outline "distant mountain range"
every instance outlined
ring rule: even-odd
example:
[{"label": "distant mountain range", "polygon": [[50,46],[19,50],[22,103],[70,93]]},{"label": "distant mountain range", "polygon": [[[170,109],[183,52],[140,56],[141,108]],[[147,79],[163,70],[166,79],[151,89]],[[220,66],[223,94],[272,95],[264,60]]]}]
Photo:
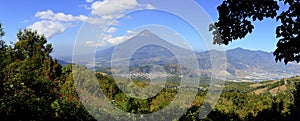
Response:
[{"label": "distant mountain range", "polygon": [[[194,53],[197,57],[201,72],[205,75],[209,75],[211,66],[209,53],[213,51],[217,53],[221,53],[221,51],[214,50],[201,52],[192,51],[172,44],[162,39],[148,30],[146,30],[124,42],[129,44],[125,46],[120,46],[116,49],[116,46],[106,49],[97,52],[95,56],[97,62],[92,64],[88,62],[85,63],[85,65],[101,67],[108,67],[111,65],[111,61],[116,61],[124,59],[128,60],[130,66],[135,67],[149,65],[161,65],[165,67],[169,67],[167,70],[170,70],[170,67],[175,67],[180,68],[180,66],[173,66],[175,65],[179,65],[177,58],[174,54],[174,50],[177,55],[183,56],[188,59],[192,57],[190,53]],[[226,71],[228,80],[235,81],[253,81],[274,80],[279,79],[285,77],[295,76],[300,74],[300,64],[294,63],[289,63],[287,66],[283,63],[276,63],[273,54],[269,52],[257,51],[253,51],[240,48],[230,50],[226,51],[227,62],[225,63],[227,67]],[[131,57],[125,56],[112,59],[113,54],[122,56],[122,54],[127,52],[128,48],[133,47],[137,44],[150,42],[151,41],[159,44],[149,44],[138,49],[135,52]],[[117,54],[113,53],[115,50],[123,50]],[[181,70],[179,69],[172,69],[175,70]],[[71,62],[68,59],[67,62]]]}]

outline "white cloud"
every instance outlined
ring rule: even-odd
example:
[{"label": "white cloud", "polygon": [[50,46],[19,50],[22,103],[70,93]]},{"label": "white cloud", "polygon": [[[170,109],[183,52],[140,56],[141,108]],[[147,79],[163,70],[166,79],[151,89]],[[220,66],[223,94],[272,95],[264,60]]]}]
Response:
[{"label": "white cloud", "polygon": [[[35,17],[39,20],[34,23],[26,27],[35,30],[37,30],[40,34],[44,34],[47,38],[50,38],[57,34],[63,33],[67,29],[76,25],[78,25],[78,22],[88,22],[89,24],[93,24],[97,25],[101,29],[105,30],[106,26],[113,26],[106,31],[107,32],[105,36],[107,38],[101,43],[95,45],[104,46],[105,43],[109,45],[116,44],[122,42],[127,39],[129,39],[129,35],[135,33],[128,32],[128,36],[124,36],[114,37],[108,35],[118,30],[115,26],[119,24],[116,18],[123,16],[126,11],[128,11],[142,8],[147,9],[153,9],[154,6],[147,4],[139,4],[137,0],[104,0],[100,1],[90,0],[86,0],[87,3],[91,3],[87,6],[85,6],[86,9],[91,11],[92,17],[89,17],[85,15],[78,15],[76,16],[71,14],[67,14],[60,12],[56,13],[51,10],[41,11],[36,12]],[[89,45],[95,44],[88,41],[86,44]]]},{"label": "white cloud", "polygon": [[[148,9],[152,9],[155,7],[149,4],[140,4],[135,0],[104,0],[102,1],[97,1],[91,4],[91,7],[88,8],[91,10],[92,15],[97,16],[99,17],[94,18],[88,18],[88,22],[92,24],[97,24],[101,28],[105,30],[105,27],[109,25],[114,26],[118,25],[118,21],[116,19],[122,16],[128,11],[138,9],[144,9],[142,8]],[[104,37],[100,40],[102,41],[98,43],[95,41],[87,41],[86,44],[88,46],[109,46],[118,44],[127,40],[131,38],[131,36],[137,33],[133,31],[127,31],[127,35],[123,36],[119,36],[115,37],[110,34],[113,33],[117,31],[117,27],[112,27],[108,29],[107,29],[103,36]],[[124,16],[129,18],[131,17],[129,16]]]},{"label": "white cloud", "polygon": [[88,18],[88,17],[83,15],[75,16],[74,16],[70,14],[59,13],[55,13],[51,10],[48,10],[44,11],[39,11],[35,14],[35,18],[40,19],[27,27],[28,28],[33,30],[37,30],[39,34],[44,34],[46,38],[50,38],[57,34],[63,33],[66,29],[72,27],[73,23],[76,22],[82,22],[87,20]]},{"label": "white cloud", "polygon": [[[102,1],[97,1],[93,3],[92,4],[90,8],[91,10],[92,15],[96,15],[100,17],[102,19],[104,19],[108,21],[111,21],[123,16],[125,15],[123,14],[131,10],[142,9],[154,9],[154,6],[153,6],[149,4],[140,4],[136,1],[138,0],[104,0]],[[129,18],[131,17],[129,16],[124,16]],[[108,24],[103,24],[106,25]]]},{"label": "white cloud", "polygon": [[90,3],[94,1],[95,0],[86,0],[87,3]]},{"label": "white cloud", "polygon": [[190,44],[186,41],[185,41],[181,43],[183,44],[181,45],[187,46]]},{"label": "white cloud", "polygon": [[130,38],[132,37],[130,36],[121,36],[117,37],[112,37],[107,39],[107,43],[108,42],[113,45],[115,45],[123,42],[129,39]]},{"label": "white cloud", "polygon": [[89,41],[85,41],[85,45],[87,45],[89,47],[101,47],[106,45],[108,44],[102,41],[99,42],[95,41],[87,40]]},{"label": "white cloud", "polygon": [[103,38],[103,42],[108,44],[109,45],[114,45],[119,44],[133,37],[137,32],[130,30],[128,30],[126,35],[122,36],[113,37],[112,35],[106,34],[105,34]]},{"label": "white cloud", "polygon": [[56,22],[44,20],[42,20],[37,22],[36,22],[33,24],[27,27],[28,28],[34,30],[38,30],[36,31],[40,34],[44,34],[46,38],[50,38],[54,36],[56,34],[64,32],[67,28],[71,26],[70,24],[63,24],[60,22],[56,21]]},{"label": "white cloud", "polygon": [[146,4],[144,7],[147,9],[155,9],[155,7],[154,6],[150,4]]},{"label": "white cloud", "polygon": [[137,8],[139,5],[137,1],[135,0],[105,0],[101,1],[97,1],[93,3],[91,7],[92,7],[92,14],[101,16],[105,16],[123,13],[124,12],[127,10],[131,10]]},{"label": "white cloud", "polygon": [[93,24],[99,24],[99,25],[107,23],[107,21],[103,19],[99,18],[88,18],[87,21],[88,23]]},{"label": "white cloud", "polygon": [[118,28],[111,27],[105,32],[110,33],[114,33],[117,29]]},{"label": "white cloud", "polygon": [[136,34],[137,32],[131,30],[127,30],[127,34],[132,35],[132,34]]},{"label": "white cloud", "polygon": [[127,35],[114,37],[113,36],[108,34],[104,34],[102,39],[100,39],[102,40],[98,42],[96,41],[90,41],[90,40],[85,42],[86,45],[90,47],[109,46],[119,44],[133,37],[136,32],[129,30],[127,31]]},{"label": "white cloud", "polygon": [[165,37],[169,36],[166,34],[161,35],[164,37]]},{"label": "white cloud", "polygon": [[36,17],[40,19],[43,19],[55,21],[71,22],[74,21],[83,21],[87,20],[88,17],[83,15],[75,16],[74,16],[70,14],[59,13],[55,13],[51,10],[46,10],[48,11],[39,11],[35,14],[35,18]]},{"label": "white cloud", "polygon": [[35,14],[35,18],[36,17],[43,19],[51,19],[52,18],[54,14],[53,11],[49,10],[45,11],[39,11]]}]

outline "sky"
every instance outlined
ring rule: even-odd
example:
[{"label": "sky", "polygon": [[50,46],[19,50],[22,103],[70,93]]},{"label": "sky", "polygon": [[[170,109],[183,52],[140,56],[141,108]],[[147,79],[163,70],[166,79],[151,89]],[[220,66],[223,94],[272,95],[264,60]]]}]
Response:
[{"label": "sky", "polygon": [[[2,39],[8,43],[17,41],[16,35],[18,31],[27,28],[39,31],[37,33],[44,34],[47,38],[49,43],[52,43],[54,49],[53,56],[58,58],[65,56],[71,56],[75,45],[79,47],[92,48],[100,49],[115,45],[128,39],[144,29],[149,29],[164,39],[175,44],[187,44],[192,48],[196,50],[206,50],[202,35],[197,31],[208,31],[208,27],[199,27],[201,23],[205,20],[205,15],[196,15],[199,13],[207,13],[214,23],[218,18],[217,6],[221,4],[222,0],[190,0],[192,2],[185,2],[189,0],[184,0],[175,2],[149,0],[101,0],[99,1],[93,0],[8,0],[0,3],[0,21],[5,31],[5,35]],[[240,47],[253,50],[261,50],[270,52],[275,50],[277,41],[275,37],[275,28],[279,23],[271,19],[266,19],[261,22],[254,22],[255,27],[253,33],[248,35],[243,39],[235,41],[228,46],[224,46],[225,50]],[[189,3],[195,3],[200,9],[191,7]],[[198,20],[198,23],[192,20]]]}]

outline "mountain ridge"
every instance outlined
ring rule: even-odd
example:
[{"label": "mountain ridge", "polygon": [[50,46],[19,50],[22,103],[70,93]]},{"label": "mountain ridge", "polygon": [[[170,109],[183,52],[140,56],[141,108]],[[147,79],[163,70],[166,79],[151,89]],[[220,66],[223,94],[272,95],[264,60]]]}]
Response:
[{"label": "mountain ridge", "polygon": [[[276,63],[275,58],[271,52],[266,52],[259,50],[249,50],[238,47],[238,48],[227,50],[225,52],[228,61],[223,63],[227,66],[226,72],[223,73],[228,73],[228,80],[237,81],[254,81],[269,80],[271,79],[276,80],[288,76],[294,76],[300,73],[300,65],[293,63],[286,65],[280,62]],[[176,53],[187,58],[187,59],[192,58],[191,52],[195,54],[200,67],[201,72],[205,75],[209,75],[211,66],[210,59],[210,52],[214,51],[217,53],[225,53],[217,50],[209,50],[201,52],[194,51],[176,46],[164,40],[150,31],[149,30],[145,30],[133,37],[126,41],[130,45],[125,45],[122,49],[122,45],[118,48],[120,53],[116,53],[121,55],[127,51],[128,47],[137,48],[139,44],[155,42],[160,43],[156,45],[154,44],[149,44],[139,48],[135,51],[131,57],[124,56],[124,58],[129,59],[129,66],[142,66],[146,64],[159,65],[170,65],[179,64],[176,56],[175,56],[173,51],[176,51]],[[103,50],[97,51],[95,57],[96,63],[96,67],[111,67],[112,56],[117,47],[115,46],[108,48]],[[225,60],[219,59],[220,62]],[[120,56],[119,60],[122,60]]]}]

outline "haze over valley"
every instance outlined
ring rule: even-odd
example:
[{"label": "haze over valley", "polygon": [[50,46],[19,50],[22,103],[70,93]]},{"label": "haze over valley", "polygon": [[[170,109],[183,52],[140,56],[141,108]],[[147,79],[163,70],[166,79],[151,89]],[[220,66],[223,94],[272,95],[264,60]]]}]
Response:
[{"label": "haze over valley", "polygon": [[[211,70],[211,59],[220,59],[216,61],[221,61],[228,68],[222,73],[225,73],[227,77],[227,81],[235,81],[239,82],[244,81],[256,82],[257,81],[276,80],[289,77],[295,76],[300,73],[300,64],[294,63],[290,63],[286,65],[282,62],[275,62],[274,58],[273,53],[269,52],[259,51],[255,51],[239,48],[232,49],[225,51],[226,56],[225,63],[223,58],[210,58],[211,53],[219,53],[221,54],[225,52],[215,50],[205,51],[200,52],[191,50],[174,45],[161,38],[148,30],[145,30],[124,42],[132,43],[137,42],[142,42],[148,40],[159,43],[146,45],[136,50],[130,57],[124,56],[123,59],[128,60],[130,67],[138,67],[142,68],[146,66],[160,65],[165,67],[166,70],[170,70],[170,67],[180,72],[180,64],[177,59],[177,57],[169,50],[178,50],[179,56],[183,56],[185,58],[192,58],[193,55],[188,55],[184,53],[193,53],[196,57],[200,67],[198,73],[204,77],[209,77]],[[114,46],[103,50],[97,51],[93,57],[95,57],[95,62],[93,62],[93,59],[81,61],[79,64],[85,65],[91,68],[105,69],[110,67],[112,61],[119,61],[112,59],[116,45]],[[71,57],[63,60],[70,63],[72,62]],[[146,72],[140,72],[138,69],[131,73],[148,73]],[[181,74],[178,72],[172,72],[171,76],[172,75]],[[126,48],[119,48],[120,50],[127,51]],[[125,64],[121,66],[127,66]],[[160,44],[164,46],[160,46]]]}]

